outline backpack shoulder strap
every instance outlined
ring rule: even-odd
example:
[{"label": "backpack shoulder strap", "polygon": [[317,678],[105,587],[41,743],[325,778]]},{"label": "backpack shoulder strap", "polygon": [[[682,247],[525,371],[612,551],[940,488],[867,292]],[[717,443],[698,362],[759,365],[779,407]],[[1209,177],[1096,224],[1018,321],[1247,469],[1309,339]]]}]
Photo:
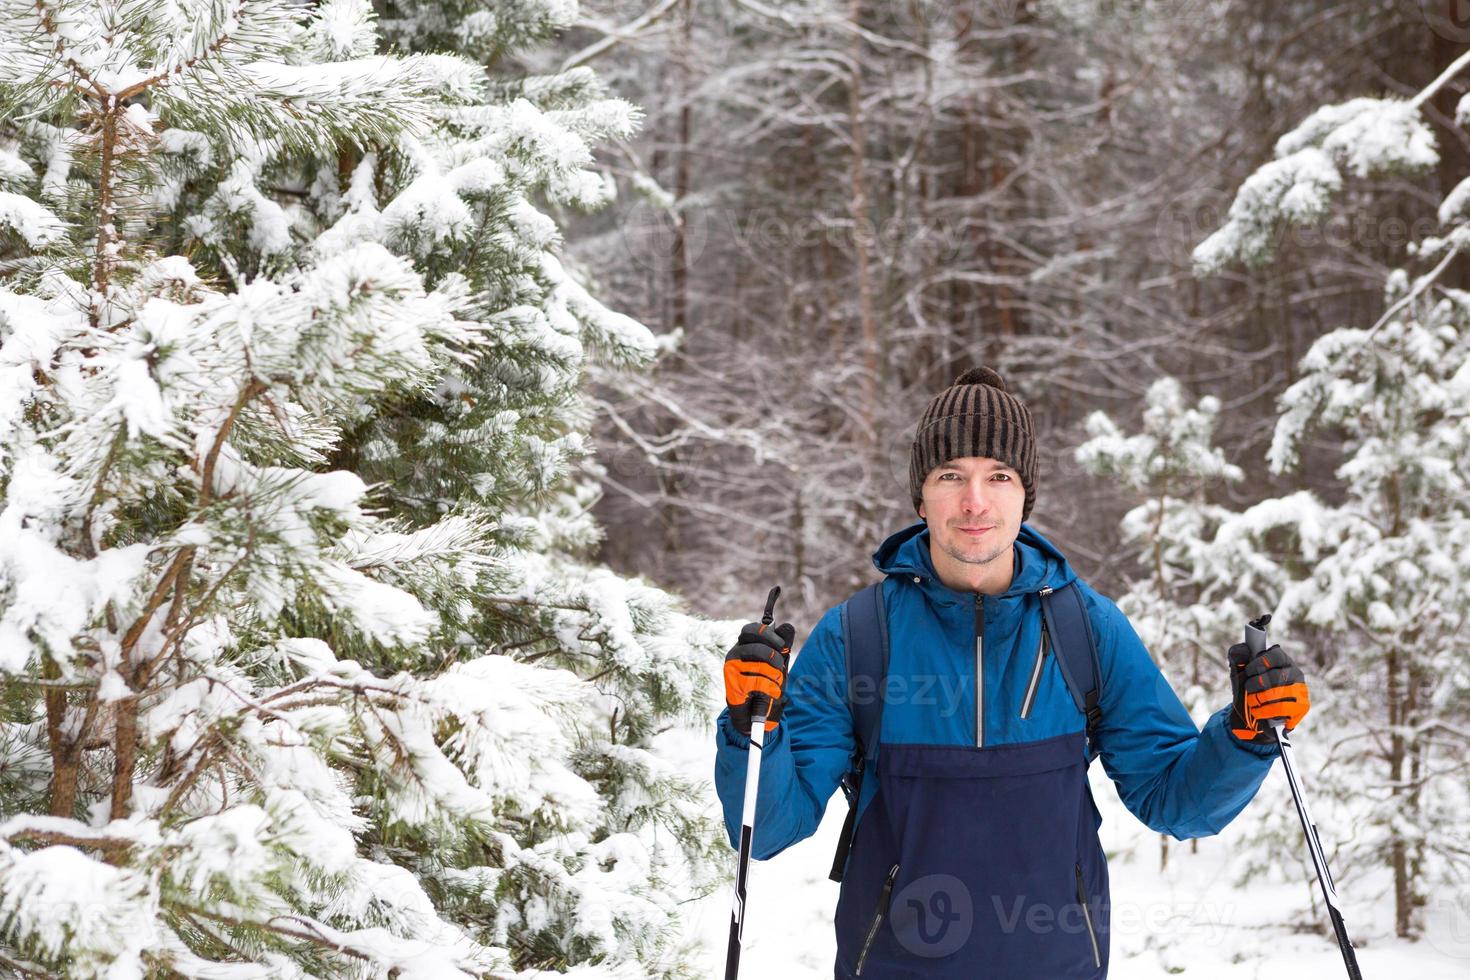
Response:
[{"label": "backpack shoulder strap", "polygon": [[853,718],[856,745],[851,765],[841,784],[849,805],[829,879],[841,882],[852,842],[864,774],[876,754],[880,735],[885,683],[889,664],[889,640],[881,580],[861,589],[839,607],[847,671],[847,686],[845,692]]},{"label": "backpack shoulder strap", "polygon": [[1075,579],[1057,590],[1045,589],[1041,594],[1044,621],[1064,677],[1075,704],[1087,719],[1087,736],[1091,751],[1089,758],[1096,756],[1096,731],[1100,718],[1101,675],[1095,640],[1081,591]]},{"label": "backpack shoulder strap", "polygon": [[847,696],[852,710],[857,741],[856,762],[870,760],[876,752],[883,707],[881,688],[887,674],[889,659],[889,643],[881,580],[860,590],[843,604],[841,612],[848,678]]}]

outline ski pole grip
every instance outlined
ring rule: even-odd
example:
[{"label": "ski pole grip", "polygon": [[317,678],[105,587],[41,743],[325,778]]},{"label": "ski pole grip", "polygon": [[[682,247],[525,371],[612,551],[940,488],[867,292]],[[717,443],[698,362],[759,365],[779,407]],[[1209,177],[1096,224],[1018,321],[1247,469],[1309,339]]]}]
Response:
[{"label": "ski pole grip", "polygon": [[1246,625],[1244,633],[1244,640],[1253,656],[1262,653],[1268,648],[1267,627],[1271,618],[1270,614],[1265,614],[1257,619],[1251,621]]},{"label": "ski pole grip", "polygon": [[[1267,627],[1271,618],[1270,614],[1265,614],[1257,619],[1249,622],[1245,628],[1245,642],[1253,657],[1265,651],[1268,647]],[[1276,729],[1280,738],[1284,719],[1274,718],[1265,720],[1264,728],[1259,721],[1256,728],[1261,731]]]},{"label": "ski pole grip", "polygon": [[775,586],[769,591],[761,622],[764,625],[769,625],[774,619],[774,610],[775,604],[781,592],[780,586]]}]

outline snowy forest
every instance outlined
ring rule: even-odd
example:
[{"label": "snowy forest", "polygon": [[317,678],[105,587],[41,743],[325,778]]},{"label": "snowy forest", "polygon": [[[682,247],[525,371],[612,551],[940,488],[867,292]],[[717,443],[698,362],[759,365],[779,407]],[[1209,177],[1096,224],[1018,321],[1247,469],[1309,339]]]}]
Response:
[{"label": "snowy forest", "polygon": [[[994,366],[1036,415],[1041,476],[1032,524],[1123,609],[1198,723],[1230,700],[1225,651],[1261,612],[1310,680],[1313,709],[1296,737],[1298,762],[1365,973],[1442,980],[1470,972],[1470,73],[1470,6],[1448,0],[0,0],[0,978],[705,978],[722,972],[735,864],[710,779],[722,657],[775,584],[799,644],[824,612],[876,577],[870,554],[915,519],[906,481],[916,419],[930,397],[968,367]],[[1244,816],[1217,837],[1181,843],[1140,826],[1093,767],[1114,889],[1113,975],[1126,979],[1343,975],[1299,824],[1278,765]],[[785,979],[831,976],[833,884],[826,878],[841,796],[817,836],[752,869],[745,971]]]}]

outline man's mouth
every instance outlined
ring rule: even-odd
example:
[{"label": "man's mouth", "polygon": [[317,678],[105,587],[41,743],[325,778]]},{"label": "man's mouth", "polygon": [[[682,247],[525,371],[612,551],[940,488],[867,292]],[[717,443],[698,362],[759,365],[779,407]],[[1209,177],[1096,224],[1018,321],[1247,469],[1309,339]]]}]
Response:
[{"label": "man's mouth", "polygon": [[986,527],[970,528],[963,527],[957,528],[963,533],[974,536],[979,536],[986,532],[994,529],[994,526],[990,526]]}]

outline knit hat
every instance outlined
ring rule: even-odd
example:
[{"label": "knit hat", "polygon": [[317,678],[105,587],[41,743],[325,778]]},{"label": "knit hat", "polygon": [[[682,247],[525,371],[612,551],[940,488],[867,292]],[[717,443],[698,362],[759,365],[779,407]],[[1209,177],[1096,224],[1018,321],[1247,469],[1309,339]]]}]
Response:
[{"label": "knit hat", "polygon": [[931,400],[920,420],[912,448],[910,467],[910,490],[916,512],[922,503],[922,484],[932,469],[950,460],[963,457],[988,457],[1007,464],[1018,472],[1026,494],[1021,520],[1027,520],[1034,505],[1037,461],[1031,412],[1006,387],[1000,376],[992,369],[981,367],[969,369]]}]

